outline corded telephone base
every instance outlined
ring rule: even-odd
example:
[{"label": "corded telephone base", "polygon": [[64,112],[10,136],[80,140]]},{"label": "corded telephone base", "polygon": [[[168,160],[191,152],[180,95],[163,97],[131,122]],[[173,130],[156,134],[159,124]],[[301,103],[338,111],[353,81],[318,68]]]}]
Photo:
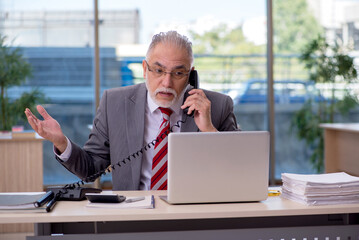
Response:
[{"label": "corded telephone base", "polygon": [[63,186],[59,186],[57,187],[51,187],[47,188],[47,191],[51,191],[53,192],[55,196],[59,193],[60,193],[58,199],[58,200],[73,201],[77,201],[84,200],[86,199],[85,194],[88,193],[98,193],[102,191],[101,189],[93,188],[76,187],[72,188],[64,188]]}]

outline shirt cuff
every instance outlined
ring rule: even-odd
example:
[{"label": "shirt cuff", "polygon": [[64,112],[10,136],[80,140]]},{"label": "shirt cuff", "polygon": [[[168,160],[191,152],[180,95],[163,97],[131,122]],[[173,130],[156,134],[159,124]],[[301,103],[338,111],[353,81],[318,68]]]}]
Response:
[{"label": "shirt cuff", "polygon": [[69,139],[66,136],[67,142],[67,146],[64,152],[61,155],[59,152],[54,145],[54,148],[53,146],[54,154],[63,161],[67,161],[70,157],[72,152],[72,145]]}]

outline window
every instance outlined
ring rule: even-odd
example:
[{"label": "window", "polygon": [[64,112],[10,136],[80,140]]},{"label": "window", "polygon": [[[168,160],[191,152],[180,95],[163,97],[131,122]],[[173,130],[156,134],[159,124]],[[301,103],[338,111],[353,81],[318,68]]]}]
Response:
[{"label": "window", "polygon": [[[173,6],[162,0],[157,0],[149,2],[145,0],[121,1],[99,0],[99,20],[101,83],[101,91],[110,88],[143,82],[141,64],[153,34],[163,31],[174,29],[189,37],[193,44],[195,56],[195,66],[199,73],[201,87],[225,93],[241,87],[247,81],[254,78],[265,78],[266,61],[265,48],[266,41],[265,28],[265,2],[261,0],[252,1],[249,5],[245,0],[229,1],[223,6],[219,7],[218,1],[182,1],[180,5]],[[27,87],[38,87],[46,93],[50,100],[45,106],[49,113],[60,123],[65,134],[76,143],[81,146],[86,142],[94,115],[93,50],[93,1],[62,2],[34,0],[30,4],[23,0],[2,1],[1,11],[5,21],[1,26],[1,33],[6,35],[24,49],[26,55],[34,70],[34,77],[27,82]],[[44,184],[62,184],[77,179],[54,160],[52,146],[49,142],[44,142]],[[246,109],[235,106],[235,113],[243,130],[265,130],[265,108],[259,114],[256,109]],[[16,28],[13,24],[19,24]]]},{"label": "window", "polygon": [[[88,137],[89,131],[88,125],[92,123],[94,109],[93,58],[93,22],[92,1],[48,1],[40,1],[6,0],[1,2],[0,8],[1,14],[0,34],[7,36],[8,44],[12,41],[14,45],[22,48],[24,56],[32,66],[33,72],[33,77],[28,79],[23,86],[10,89],[8,95],[15,98],[19,93],[32,88],[38,88],[46,94],[48,102],[44,105],[49,114],[61,124],[63,132],[73,141],[82,146]],[[55,160],[51,143],[45,140],[43,144],[44,180],[44,185],[57,184],[63,184],[78,180]],[[105,48],[102,53],[107,59],[102,66],[111,69],[111,54],[113,59],[115,54]],[[106,83],[113,81],[114,76],[110,74],[104,76]]]},{"label": "window", "polygon": [[[285,172],[300,173],[316,173],[316,166],[311,160],[312,155],[316,149],[315,145],[308,146],[303,139],[298,139],[296,129],[293,124],[295,115],[303,108],[306,101],[311,99],[314,105],[318,107],[319,103],[323,103],[328,102],[327,88],[333,87],[326,84],[317,84],[310,77],[309,72],[300,58],[304,48],[308,43],[320,34],[326,37],[328,43],[333,44],[337,39],[339,43],[350,44],[346,47],[353,47],[348,55],[355,56],[358,49],[355,46],[356,34],[352,23],[359,21],[358,15],[354,12],[359,9],[359,1],[347,1],[333,0],[329,1],[315,0],[299,0],[291,1],[273,0],[274,38],[274,79],[275,83],[274,88],[280,83],[280,93],[276,94],[275,116],[276,138],[276,178],[280,179],[281,173]],[[359,120],[357,114],[358,108],[356,107],[345,116],[336,113],[336,121],[345,122],[356,122]],[[290,105],[284,103],[289,101],[281,101],[279,96],[282,96],[289,100]],[[315,132],[311,129],[305,130]],[[316,141],[320,141],[318,137]]]},{"label": "window", "polygon": [[[242,130],[267,130],[267,104],[266,39],[266,2],[262,0],[248,2],[243,0],[229,0],[222,3],[215,1],[193,1],[185,0],[175,6],[163,0],[155,0],[150,2],[146,0],[122,1],[99,0],[99,19],[101,91],[110,88],[130,85],[142,82],[142,62],[152,35],[161,31],[175,30],[189,37],[192,42],[195,55],[195,66],[199,73],[200,87],[228,94],[234,101],[234,110],[239,124]],[[65,134],[76,143],[81,146],[86,142],[94,115],[94,85],[93,68],[94,56],[93,52],[94,40],[93,1],[88,0],[76,1],[45,1],[5,0],[0,3],[0,32],[16,45],[22,47],[25,56],[33,67],[33,76],[22,88],[11,89],[8,94],[16,97],[19,92],[35,87],[45,92],[50,101],[45,106],[49,113],[60,123]],[[313,84],[299,58],[301,48],[315,33],[323,33],[332,40],[339,39],[353,47],[351,55],[356,56],[359,36],[357,10],[359,1],[344,1],[332,0],[324,4],[324,0],[297,0],[293,1],[273,0],[274,38],[274,91],[276,142],[275,157],[275,178],[280,179],[281,172],[310,173],[314,172],[309,159],[311,151],[303,142],[298,140],[291,128],[292,117],[301,107],[307,99],[312,98],[319,89],[326,90],[328,86]],[[63,184],[77,179],[53,159],[52,145],[44,141],[44,184]],[[354,112],[346,121],[357,121]],[[319,101],[325,100],[326,94],[313,99]],[[326,14],[330,9],[330,18]]]},{"label": "window", "polygon": [[[203,88],[224,93],[234,97],[240,94],[247,81],[258,78],[266,79],[266,22],[265,1],[259,0],[252,1],[250,5],[244,0],[236,0],[226,1],[221,7],[219,1],[181,1],[181,4],[169,5],[168,1],[156,0],[149,2],[144,0],[122,1],[101,0],[99,4],[100,15],[113,11],[117,11],[119,15],[123,9],[138,12],[139,24],[129,24],[134,27],[132,34],[139,34],[138,42],[119,42],[115,45],[117,56],[122,66],[126,73],[132,73],[134,83],[143,82],[142,69],[142,61],[145,57],[146,51],[153,35],[162,31],[175,30],[189,37],[192,42],[195,56],[194,65],[199,75],[199,86]],[[234,109],[239,124],[243,130],[266,130],[266,113],[265,104],[260,105],[260,111],[254,106],[242,107],[237,104]],[[99,30],[102,38],[102,23]],[[107,46],[100,42],[102,47]],[[262,82],[265,87],[267,82]]]}]

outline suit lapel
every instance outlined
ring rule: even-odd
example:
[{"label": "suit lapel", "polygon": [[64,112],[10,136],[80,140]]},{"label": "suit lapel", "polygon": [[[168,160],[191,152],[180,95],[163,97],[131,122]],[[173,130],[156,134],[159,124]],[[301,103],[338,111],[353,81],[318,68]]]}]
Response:
[{"label": "suit lapel", "polygon": [[[126,99],[125,110],[126,117],[127,135],[129,150],[129,154],[133,154],[140,150],[143,146],[144,136],[144,122],[145,116],[146,94],[146,89],[145,84],[140,84],[138,89],[130,96]],[[131,160],[132,175],[133,179],[134,187],[136,188],[139,186],[135,186],[140,183],[140,177],[142,161],[142,155],[139,155],[135,160]]]}]

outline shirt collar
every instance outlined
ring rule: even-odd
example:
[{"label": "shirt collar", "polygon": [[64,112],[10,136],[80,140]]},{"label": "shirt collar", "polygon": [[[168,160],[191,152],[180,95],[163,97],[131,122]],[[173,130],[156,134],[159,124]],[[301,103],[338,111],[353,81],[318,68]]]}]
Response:
[{"label": "shirt collar", "polygon": [[[188,85],[182,92],[180,95],[180,96],[173,104],[170,108],[173,111],[177,114],[179,115],[181,110],[183,109],[179,108],[182,106],[184,97],[184,93],[185,93],[188,87]],[[148,90],[147,92],[147,104],[151,113],[152,113],[158,109],[159,107],[153,100],[150,95]]]}]

